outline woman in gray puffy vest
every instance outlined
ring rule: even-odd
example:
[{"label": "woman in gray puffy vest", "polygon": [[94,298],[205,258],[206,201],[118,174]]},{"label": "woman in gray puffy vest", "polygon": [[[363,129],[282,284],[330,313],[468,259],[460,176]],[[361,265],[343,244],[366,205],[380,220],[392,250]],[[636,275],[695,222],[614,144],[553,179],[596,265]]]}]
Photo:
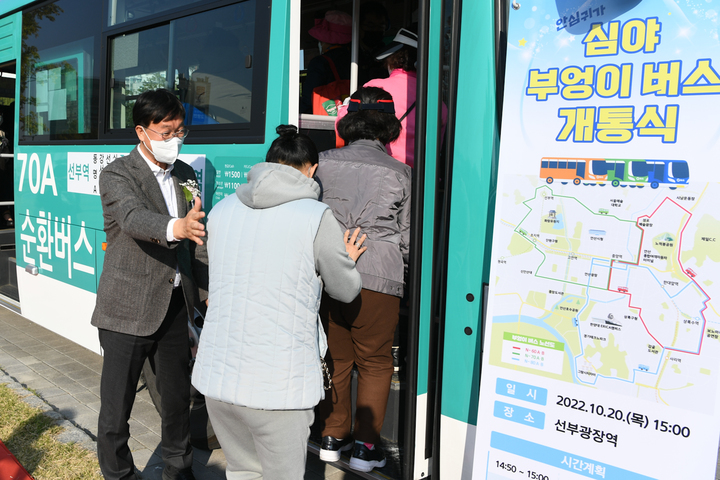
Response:
[{"label": "woman in gray puffy vest", "polygon": [[[320,313],[328,338],[328,354],[326,358],[333,377],[333,389],[319,405],[318,420],[324,422],[320,458],[325,461],[338,461],[341,452],[354,448],[349,467],[366,472],[385,465],[385,457],[377,446],[386,410],[393,369],[391,350],[399,313],[409,252],[411,168],[388,155],[385,145],[397,139],[402,127],[395,114],[391,95],[378,87],[360,88],[350,99],[347,115],[337,123],[338,133],[348,146],[321,153],[316,178],[322,189],[321,200],[330,206],[343,229],[359,229],[368,236],[365,242],[367,250],[357,262],[363,285],[359,298],[346,305],[323,295]],[[351,373],[354,365],[358,371],[357,404],[354,427],[351,434]]]},{"label": "woman in gray puffy vest", "polygon": [[313,177],[318,161],[317,151],[311,140],[291,126],[280,126],[277,130],[280,136],[270,147],[265,162],[254,165],[248,174],[247,182],[214,206],[208,217],[209,304],[192,378],[193,385],[205,396],[209,416],[227,461],[226,479],[263,478],[267,480],[300,480],[304,477],[309,429],[314,417],[314,408],[324,395],[324,370],[322,366],[326,348],[325,335],[317,319],[321,292],[341,303],[356,298],[361,287],[361,280],[354,263],[364,250],[359,232],[343,234],[328,206],[318,201],[320,189]]}]

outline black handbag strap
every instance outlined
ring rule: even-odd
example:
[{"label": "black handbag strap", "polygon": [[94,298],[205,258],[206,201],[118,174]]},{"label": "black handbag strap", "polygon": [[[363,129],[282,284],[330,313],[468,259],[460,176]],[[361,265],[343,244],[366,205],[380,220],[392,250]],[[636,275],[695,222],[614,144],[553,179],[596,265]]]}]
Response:
[{"label": "black handbag strap", "polygon": [[413,102],[413,103],[408,109],[403,116],[399,119],[401,123],[403,119],[405,119],[410,112],[414,109],[416,102]]}]

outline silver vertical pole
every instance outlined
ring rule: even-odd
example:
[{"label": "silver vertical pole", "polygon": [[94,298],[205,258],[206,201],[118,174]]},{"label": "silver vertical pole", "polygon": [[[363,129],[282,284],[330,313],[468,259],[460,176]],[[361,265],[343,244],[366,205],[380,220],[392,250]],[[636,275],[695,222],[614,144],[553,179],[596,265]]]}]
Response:
[{"label": "silver vertical pole", "polygon": [[352,22],[353,26],[352,31],[351,56],[350,87],[350,94],[354,93],[358,88],[358,78],[359,38],[359,20],[360,4],[359,0],[353,0],[353,7]]}]

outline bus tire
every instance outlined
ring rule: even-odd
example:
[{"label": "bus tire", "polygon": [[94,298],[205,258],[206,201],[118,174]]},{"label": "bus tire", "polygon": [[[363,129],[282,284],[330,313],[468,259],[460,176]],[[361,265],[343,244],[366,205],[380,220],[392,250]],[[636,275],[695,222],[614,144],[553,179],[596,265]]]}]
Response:
[{"label": "bus tire", "polygon": [[613,180],[611,183],[613,187],[618,187],[620,184],[619,180]]},{"label": "bus tire", "polygon": [[[220,445],[215,434],[207,413],[207,408],[204,400],[204,396],[197,391],[194,387],[191,387],[190,428],[190,442],[193,447],[205,450],[212,450],[219,449]],[[150,361],[148,358],[143,366],[142,375],[149,394],[158,414],[162,413],[161,400],[161,396],[156,387],[156,378]]]},{"label": "bus tire", "polygon": [[552,177],[547,177],[546,182],[548,184],[552,184],[554,180]]},{"label": "bus tire", "polygon": [[581,181],[581,179],[580,178],[576,178],[573,180],[573,184],[576,185],[580,185]]},{"label": "bus tire", "polygon": [[659,183],[657,181],[653,181],[651,184],[651,188],[656,189],[659,187]]}]

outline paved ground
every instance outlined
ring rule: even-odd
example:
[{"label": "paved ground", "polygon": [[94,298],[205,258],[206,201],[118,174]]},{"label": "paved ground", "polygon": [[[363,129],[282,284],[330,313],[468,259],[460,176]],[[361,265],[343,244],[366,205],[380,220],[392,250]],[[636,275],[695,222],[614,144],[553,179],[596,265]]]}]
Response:
[{"label": "paved ground", "polygon": [[[85,432],[69,428],[64,435],[66,440],[83,443],[88,448],[93,449],[100,403],[99,392],[102,357],[0,306],[0,383],[16,381],[12,387],[21,390],[30,389],[42,397],[45,403],[29,395],[30,403],[46,410],[53,410],[61,423],[70,427],[70,422]],[[160,419],[145,389],[138,394],[130,422],[132,436],[130,445],[137,466],[146,480],[160,480],[163,464],[159,455],[160,429]],[[221,449],[211,452],[195,449],[194,472],[198,480],[213,480],[224,479],[225,459]],[[364,478],[382,478],[379,476],[358,476],[319,461],[315,455],[309,454],[305,480],[354,480]],[[720,461],[715,479],[720,480]]]},{"label": "paved ground", "polygon": [[[3,378],[16,380],[15,388],[29,388],[45,401],[50,408],[87,433],[85,444],[93,450],[97,427],[97,418],[100,405],[99,391],[102,357],[0,306],[0,383],[4,383]],[[130,445],[137,467],[142,473],[144,480],[160,480],[163,464],[159,455],[160,431],[160,419],[145,389],[139,393],[134,406],[130,422],[131,436]],[[225,478],[225,457],[220,449],[210,452],[195,449],[193,471],[198,480],[217,480]],[[309,454],[305,480],[350,480],[379,477],[360,477],[319,461],[315,455]],[[74,439],[83,433],[76,430]],[[35,400],[38,406],[43,406],[43,402]]]}]

